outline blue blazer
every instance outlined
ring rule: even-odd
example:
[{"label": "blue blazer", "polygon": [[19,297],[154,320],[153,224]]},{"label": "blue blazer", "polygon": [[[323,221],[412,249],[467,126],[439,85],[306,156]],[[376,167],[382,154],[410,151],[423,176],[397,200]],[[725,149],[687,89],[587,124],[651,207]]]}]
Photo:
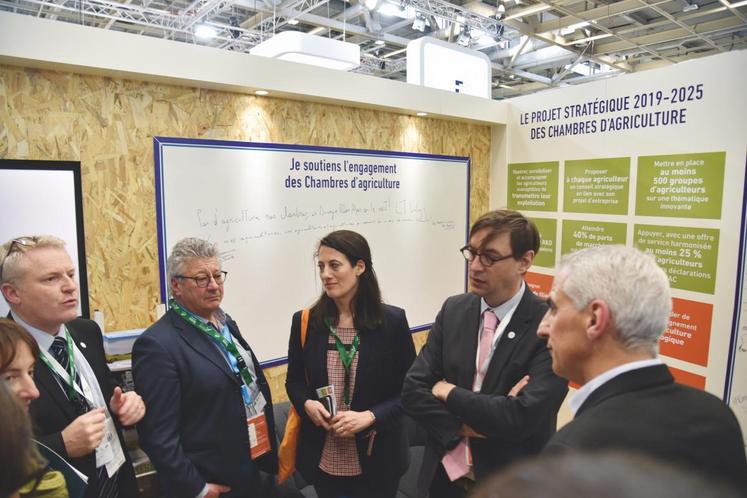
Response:
[{"label": "blue blazer", "polygon": [[137,426],[141,445],[155,466],[165,495],[169,497],[190,498],[197,496],[207,482],[229,485],[233,490],[223,497],[258,497],[257,483],[252,481],[256,464],[266,472],[277,473],[277,465],[273,413],[270,391],[260,365],[232,319],[228,318],[228,326],[235,340],[251,353],[260,388],[267,401],[265,413],[270,431],[272,452],[264,455],[255,462],[251,461],[245,412],[239,382],[212,340],[170,310],[138,338],[133,349],[133,375],[137,391],[143,398],[147,409],[145,417]]},{"label": "blue blazer", "polygon": [[[385,321],[377,329],[361,331],[355,385],[350,408],[355,411],[372,410],[377,420],[371,428],[356,435],[358,454],[364,477],[372,480],[387,479],[398,479],[406,470],[409,464],[408,444],[402,421],[402,410],[400,395],[404,376],[415,357],[414,346],[404,310],[385,304]],[[286,388],[290,400],[302,418],[302,423],[297,452],[296,467],[308,482],[314,483],[317,479],[318,469],[326,433],[323,429],[314,425],[305,413],[303,406],[308,399],[317,400],[315,389],[329,384],[327,371],[328,329],[320,329],[310,319],[305,348],[300,347],[301,311],[293,315],[289,346]],[[370,438],[375,429],[376,434],[369,453]]]}]

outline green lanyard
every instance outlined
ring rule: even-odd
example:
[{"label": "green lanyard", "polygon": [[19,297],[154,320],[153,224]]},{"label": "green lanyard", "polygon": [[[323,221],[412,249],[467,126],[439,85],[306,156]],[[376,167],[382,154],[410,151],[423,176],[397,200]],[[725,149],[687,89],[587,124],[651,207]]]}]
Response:
[{"label": "green lanyard", "polygon": [[[74,349],[73,342],[69,333],[65,326],[63,329],[67,343],[68,365],[67,373],[69,377],[67,380],[60,377],[66,385],[69,400],[73,400],[79,396],[79,395],[75,388],[75,383],[76,371],[74,363]],[[47,355],[47,352],[42,352],[41,357],[42,360],[53,373],[56,370]]]},{"label": "green lanyard", "polygon": [[233,341],[229,341],[213,327],[200,320],[190,313],[180,305],[172,298],[169,301],[169,307],[175,311],[181,318],[199,330],[224,347],[227,352],[233,357],[237,364],[241,378],[247,387],[251,386],[254,381],[252,376],[243,358],[238,351]]},{"label": "green lanyard", "polygon": [[344,368],[344,390],[343,397],[344,403],[348,406],[350,406],[350,373],[353,360],[358,350],[360,341],[359,335],[356,333],[349,350],[336,333],[336,328],[332,326],[328,317],[326,316],[324,320],[335,340],[335,344],[338,351],[339,356]]}]

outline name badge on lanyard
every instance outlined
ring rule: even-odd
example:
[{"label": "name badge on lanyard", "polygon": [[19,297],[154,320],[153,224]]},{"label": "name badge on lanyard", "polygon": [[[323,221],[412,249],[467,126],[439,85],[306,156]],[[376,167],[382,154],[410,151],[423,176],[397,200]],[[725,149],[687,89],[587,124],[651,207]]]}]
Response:
[{"label": "name badge on lanyard", "polygon": [[101,442],[95,451],[96,459],[96,467],[98,468],[105,465],[109,477],[113,476],[125,461],[124,452],[119,442],[114,423],[107,410],[106,413],[105,432]]},{"label": "name badge on lanyard", "polygon": [[269,452],[271,448],[268,426],[264,412],[247,419],[246,418],[249,437],[250,447],[250,455],[253,460]]},{"label": "name badge on lanyard", "polygon": [[[74,360],[74,345],[68,331],[64,330],[68,351],[68,372],[64,369],[55,358],[51,356],[45,351],[41,351],[41,359],[59,378],[67,389],[67,394],[70,399],[74,396],[80,396],[84,398],[90,407],[94,408],[101,405],[95,402],[92,388],[83,375],[77,375],[80,380],[80,385],[75,381],[76,371]],[[113,476],[125,461],[125,456],[117,435],[114,423],[108,411],[104,406],[106,419],[104,435],[100,444],[95,450],[97,468],[105,465],[109,476]]]}]

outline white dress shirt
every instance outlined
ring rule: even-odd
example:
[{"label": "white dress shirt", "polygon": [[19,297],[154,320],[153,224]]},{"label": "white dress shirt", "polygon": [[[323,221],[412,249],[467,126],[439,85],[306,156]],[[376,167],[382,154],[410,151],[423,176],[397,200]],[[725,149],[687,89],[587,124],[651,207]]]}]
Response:
[{"label": "white dress shirt", "polygon": [[569,406],[575,416],[578,410],[590,395],[597,389],[614,378],[622,374],[633,370],[645,368],[656,365],[664,364],[659,358],[651,358],[653,359],[640,360],[620,365],[604,372],[583,385],[573,396],[569,401]]}]

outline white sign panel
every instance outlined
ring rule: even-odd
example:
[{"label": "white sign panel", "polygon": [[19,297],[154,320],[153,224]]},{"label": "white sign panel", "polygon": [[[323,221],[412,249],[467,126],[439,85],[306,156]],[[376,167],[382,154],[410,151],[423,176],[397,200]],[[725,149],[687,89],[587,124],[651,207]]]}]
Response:
[{"label": "white sign panel", "polygon": [[407,46],[407,82],[413,84],[486,98],[491,98],[491,66],[490,59],[484,53],[455,45],[429,37],[424,37],[409,42]]}]

